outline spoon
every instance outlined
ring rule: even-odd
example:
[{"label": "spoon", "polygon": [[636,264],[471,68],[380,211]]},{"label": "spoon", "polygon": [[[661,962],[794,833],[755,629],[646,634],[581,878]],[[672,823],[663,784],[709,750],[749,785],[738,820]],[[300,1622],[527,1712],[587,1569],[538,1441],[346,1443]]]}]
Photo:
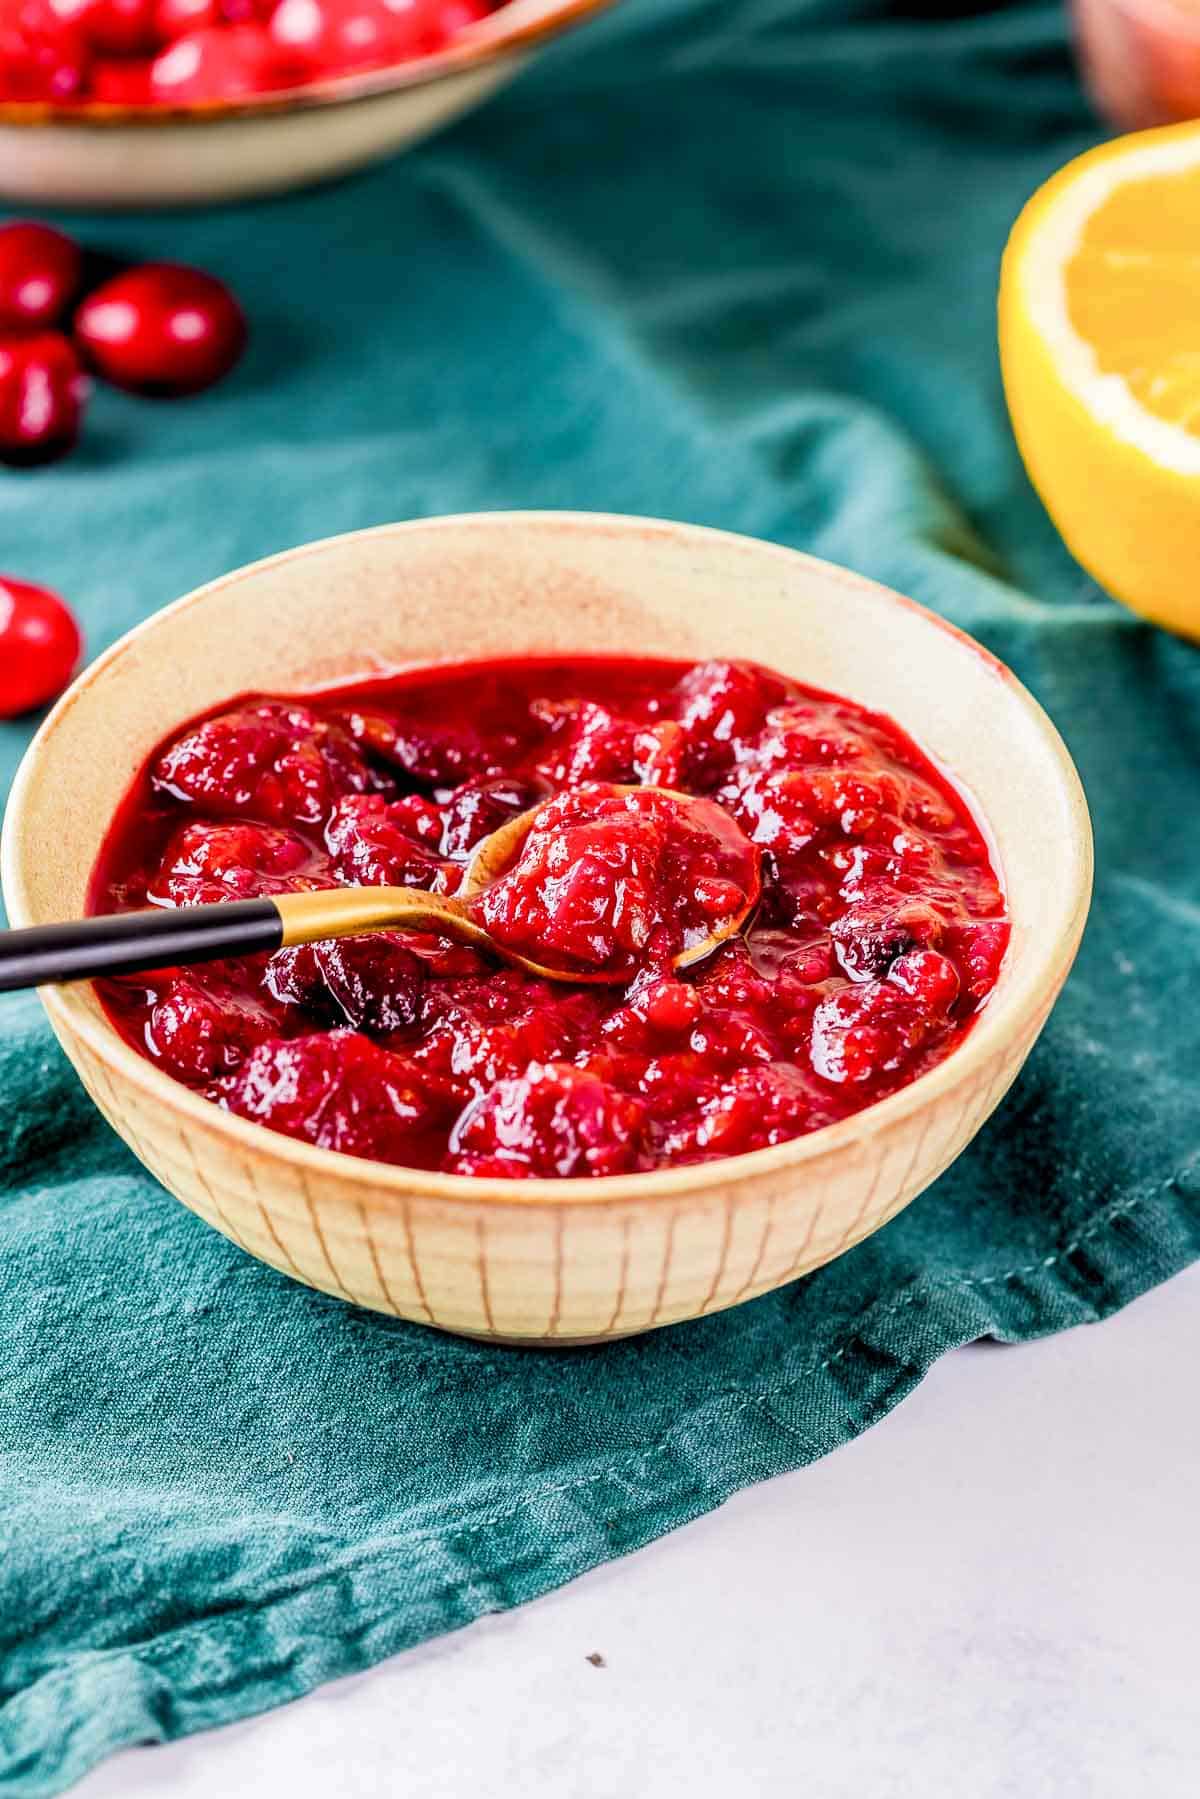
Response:
[{"label": "spoon", "polygon": [[[181,908],[154,908],[0,933],[0,991],[185,965],[284,948],[380,929],[401,929],[437,935],[483,949],[531,974],[556,982],[625,985],[629,969],[582,969],[542,963],[496,939],[473,913],[472,902],[514,865],[535,819],[548,802],[544,800],[498,827],[476,846],[457,894],[451,897],[407,887],[338,887]],[[672,960],[677,969],[697,963],[739,932],[759,898],[758,853],[747,843],[755,869],[742,905],[709,934],[680,951]],[[670,789],[613,785],[607,792],[657,794],[695,806],[695,797]]]}]

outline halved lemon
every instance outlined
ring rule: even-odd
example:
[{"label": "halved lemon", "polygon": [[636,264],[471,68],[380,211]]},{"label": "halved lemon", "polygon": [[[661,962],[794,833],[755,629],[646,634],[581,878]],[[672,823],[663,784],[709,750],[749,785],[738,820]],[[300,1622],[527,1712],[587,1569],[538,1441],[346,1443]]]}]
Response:
[{"label": "halved lemon", "polygon": [[1064,166],[1028,203],[1012,232],[1004,257],[999,306],[1001,359],[1007,399],[1020,450],[1033,482],[1073,555],[1116,599],[1169,628],[1200,639],[1200,123],[1124,136]]}]

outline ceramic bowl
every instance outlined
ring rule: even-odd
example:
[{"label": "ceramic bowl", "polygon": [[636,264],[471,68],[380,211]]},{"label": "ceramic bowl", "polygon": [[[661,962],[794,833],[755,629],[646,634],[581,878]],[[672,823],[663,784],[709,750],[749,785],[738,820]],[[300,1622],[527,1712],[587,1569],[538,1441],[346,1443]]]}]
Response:
[{"label": "ceramic bowl", "polygon": [[675,658],[749,657],[893,716],[965,789],[990,831],[1009,900],[1013,939],[996,988],[971,1034],[944,1063],[861,1114],[781,1146],[694,1167],[602,1179],[499,1181],[414,1171],[319,1150],[224,1112],[159,1071],[114,1032],[90,984],[42,990],[58,1038],[105,1117],[171,1192],[244,1249],[305,1283],[360,1305],[483,1339],[546,1344],[612,1339],[726,1308],[808,1273],[884,1225],[957,1157],[1004,1095],[1040,1031],[1074,957],[1091,893],[1091,833],[1078,776],[1053,726],[1015,677],[978,645],[915,604],[847,571],[775,546],[694,526],[589,514],[494,514],[398,524],[312,544],[240,570],[167,607],[108,650],[69,690],[37,735],[18,774],[2,836],[4,893],[16,926],[77,916],[109,820],[139,765],[172,727],[247,690],[294,692],[433,660],[634,651]]},{"label": "ceramic bowl", "polygon": [[514,76],[543,43],[614,0],[512,0],[495,14],[463,31],[448,50],[392,68],[348,75],[238,103],[207,103],[176,107],[0,102],[0,196],[24,204],[114,209],[226,202],[302,186],[349,172],[408,146],[473,107]]}]

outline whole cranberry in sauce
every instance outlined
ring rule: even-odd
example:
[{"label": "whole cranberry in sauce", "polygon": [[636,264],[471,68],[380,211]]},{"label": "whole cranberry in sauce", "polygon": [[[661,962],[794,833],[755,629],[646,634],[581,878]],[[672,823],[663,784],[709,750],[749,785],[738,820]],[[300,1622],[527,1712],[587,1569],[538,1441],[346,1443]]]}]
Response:
[{"label": "whole cranberry in sauce", "polygon": [[247,331],[243,313],[228,289],[216,277],[183,265],[156,263],[136,267],[107,281],[86,299],[75,317],[76,335],[95,371],[114,384],[138,392],[162,395],[182,395],[198,392],[216,383],[234,367],[244,349]]}]

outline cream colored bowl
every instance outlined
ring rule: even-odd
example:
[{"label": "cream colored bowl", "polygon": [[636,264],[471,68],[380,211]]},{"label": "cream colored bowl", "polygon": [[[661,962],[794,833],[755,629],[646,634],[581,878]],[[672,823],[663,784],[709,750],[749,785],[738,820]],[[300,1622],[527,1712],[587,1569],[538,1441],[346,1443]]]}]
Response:
[{"label": "cream colored bowl", "polygon": [[117,1036],[89,984],[42,990],[53,1028],[102,1112],[164,1186],[234,1242],[299,1280],[361,1305],[478,1337],[545,1344],[610,1339],[728,1307],[809,1272],[879,1228],[950,1164],[999,1102],[1035,1041],[1072,961],[1089,906],[1092,843],[1081,784],[1054,727],[1014,677],[978,645],[907,600],[843,570],[761,542],[684,525],[587,514],[497,514],[394,525],[310,545],[243,569],[176,602],[115,645],[75,683],[37,735],[18,774],[2,836],[3,890],[16,926],[77,916],[109,818],[147,753],[178,723],[247,689],[290,692],[427,661],[518,654],[630,652],[686,658],[748,657],[892,715],[968,790],[991,831],[1010,902],[1013,941],[996,989],[966,1042],[936,1069],[862,1114],[782,1146],[696,1167],[609,1179],[507,1182],[430,1174],[324,1152],[223,1112],[162,1073]]},{"label": "cream colored bowl", "polygon": [[463,31],[446,51],[389,69],[349,75],[240,103],[213,103],[174,107],[0,102],[0,196],[20,204],[109,209],[201,204],[244,199],[341,175],[404,148],[475,106],[517,73],[541,44],[614,0],[511,0],[496,13]]}]

